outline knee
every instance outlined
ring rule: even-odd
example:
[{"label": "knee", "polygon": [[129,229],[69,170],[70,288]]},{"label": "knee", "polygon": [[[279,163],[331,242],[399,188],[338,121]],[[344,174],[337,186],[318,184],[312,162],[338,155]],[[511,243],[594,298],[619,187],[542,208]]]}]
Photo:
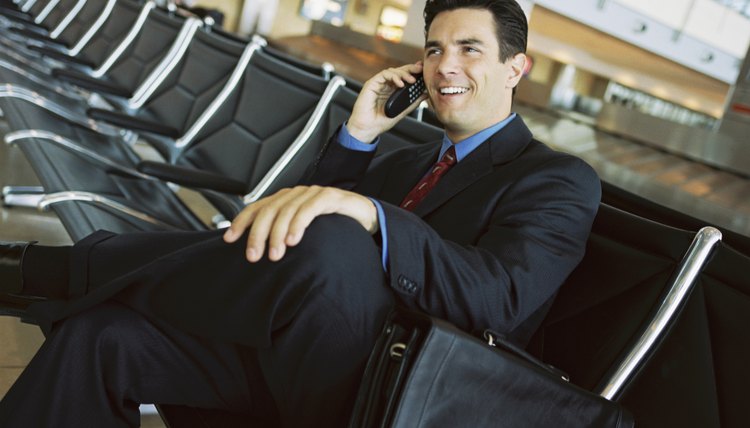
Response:
[{"label": "knee", "polygon": [[102,352],[116,351],[118,347],[127,347],[143,339],[143,332],[138,327],[140,315],[120,304],[113,302],[106,302],[90,309],[70,317],[58,324],[53,330],[53,335],[69,343],[78,349],[96,353],[101,355]]},{"label": "knee", "polygon": [[335,270],[343,268],[356,262],[360,265],[358,269],[364,269],[364,265],[370,269],[381,270],[380,255],[380,250],[374,238],[356,221],[346,216],[334,214],[319,217],[313,221],[306,231],[304,237],[295,250],[302,253],[306,257],[312,258],[316,264],[322,270],[330,269]]},{"label": "knee", "polygon": [[353,219],[339,215],[321,216],[313,222],[296,251],[300,252],[297,259],[303,258],[315,272],[315,279],[311,279],[308,285],[313,286],[335,302],[346,302],[340,310],[358,312],[367,311],[367,307],[378,305],[382,302],[390,306],[392,295],[386,284],[386,277],[382,265],[380,249],[373,237]]}]

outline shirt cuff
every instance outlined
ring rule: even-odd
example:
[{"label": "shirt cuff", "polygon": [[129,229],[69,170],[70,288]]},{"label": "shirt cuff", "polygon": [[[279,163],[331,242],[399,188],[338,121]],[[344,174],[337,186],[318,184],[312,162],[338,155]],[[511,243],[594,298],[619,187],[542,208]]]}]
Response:
[{"label": "shirt cuff", "polygon": [[379,137],[372,143],[369,144],[364,142],[360,141],[351,135],[348,130],[345,123],[342,126],[337,138],[340,145],[348,149],[354,150],[356,151],[371,152],[376,150],[379,142],[380,141]]},{"label": "shirt cuff", "polygon": [[379,234],[381,238],[381,259],[384,271],[387,272],[388,257],[387,234],[387,228],[385,214],[381,203],[377,200],[372,198],[367,198],[372,201],[375,206],[376,207],[379,225]]}]

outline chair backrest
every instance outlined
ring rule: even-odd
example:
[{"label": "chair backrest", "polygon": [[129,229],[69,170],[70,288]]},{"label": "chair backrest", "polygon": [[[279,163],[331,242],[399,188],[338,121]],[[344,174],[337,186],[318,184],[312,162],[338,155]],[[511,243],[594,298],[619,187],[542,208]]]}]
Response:
[{"label": "chair backrest", "polygon": [[158,7],[150,12],[141,30],[133,41],[108,71],[105,77],[108,81],[132,92],[150,75],[170,49],[179,34],[186,19],[179,16],[172,15]]},{"label": "chair backrest", "polygon": [[268,170],[295,140],[307,123],[328,85],[324,78],[306,72],[280,60],[260,50],[252,57],[243,77],[236,89],[188,146],[181,151],[176,159],[177,164],[216,173],[246,184],[247,189],[253,188],[264,176]]},{"label": "chair backrest", "polygon": [[48,15],[41,21],[41,25],[50,31],[50,36],[54,39],[60,35],[80,11],[87,0],[61,0],[53,7],[52,7]]},{"label": "chair backrest", "polygon": [[65,11],[69,10],[77,0],[51,0],[39,5],[39,7],[32,8],[33,15],[35,23],[48,30],[52,29],[60,23],[64,17]]},{"label": "chair backrest", "polygon": [[[695,285],[697,275],[720,236],[718,230],[709,227],[698,234],[660,224],[609,206],[602,204],[595,220],[584,258],[562,287],[546,318],[532,340],[529,349],[545,361],[567,372],[573,383],[617,400],[638,377],[648,365],[662,343],[670,337],[669,330],[679,317],[686,297]],[[640,423],[640,409],[626,406]],[[689,248],[691,253],[700,245],[700,258],[693,255],[685,259]],[[652,342],[642,349],[643,339],[653,333]],[[680,300],[674,297],[675,285],[680,285]],[[684,274],[686,266],[693,270],[689,279]],[[671,311],[668,318],[662,319],[666,306]],[[617,385],[613,385],[613,375],[618,375]],[[659,319],[659,329],[654,327]]]},{"label": "chair backrest", "polygon": [[21,10],[26,12],[33,18],[37,17],[45,8],[51,0],[37,0],[28,7],[25,3]]},{"label": "chair backrest", "polygon": [[82,6],[80,10],[69,22],[60,33],[56,40],[68,48],[72,50],[87,33],[93,25],[100,26],[104,23],[98,19],[109,9],[110,14],[114,4],[115,0],[87,0]]},{"label": "chair backrest", "polygon": [[[269,171],[263,179],[244,199],[244,203],[249,203],[284,187],[292,186],[299,182],[309,166],[324,147],[335,130],[349,118],[358,94],[355,90],[343,86],[335,95],[331,103],[327,107],[325,113],[311,131],[303,147],[292,156],[283,156]],[[381,153],[411,144],[418,144],[438,140],[442,137],[442,131],[428,124],[420,122],[413,118],[406,117],[388,132],[380,136],[381,140],[378,150]]]},{"label": "chair backrest", "polygon": [[[205,29],[199,29],[191,41],[184,56],[176,66],[158,86],[143,107],[136,112],[136,116],[178,130],[183,135],[215,98],[225,85],[247,45],[243,42]],[[173,148],[171,144],[163,145],[162,139],[151,139],[155,146],[168,159]],[[150,139],[144,133],[143,138]]]},{"label": "chair backrest", "polygon": [[109,17],[103,24],[99,31],[95,33],[93,38],[82,48],[79,54],[81,58],[95,67],[99,67],[107,59],[110,54],[122,41],[136,21],[143,6],[139,2],[132,0],[117,0]]},{"label": "chair backrest", "polygon": [[750,379],[750,338],[745,328],[750,321],[750,258],[721,242],[702,274],[684,309],[669,335],[635,381],[624,393],[619,401],[636,415],[639,427],[664,427],[668,426],[721,428],[747,426],[747,384]]},{"label": "chair backrest", "polygon": [[[688,230],[697,230],[707,223],[680,211],[677,211],[628,191],[606,181],[602,181],[602,202],[632,213],[670,226]],[[722,241],[745,255],[750,256],[750,238],[722,227],[716,226],[722,233]]]},{"label": "chair backrest", "polygon": [[[750,339],[742,326],[750,320],[750,237],[720,228],[723,236],[722,241],[702,273],[689,300],[671,331],[634,383],[627,388],[620,401],[638,415],[638,425],[646,427],[681,426],[710,427],[740,427],[748,424],[743,397],[750,371],[746,363],[750,358]],[[670,226],[694,230],[705,222],[638,196],[607,182],[602,182],[603,202]]]},{"label": "chair backrest", "polygon": [[[136,0],[119,0],[112,14],[115,19],[108,19],[95,39],[86,45],[84,50],[79,54],[82,59],[94,65],[93,70],[89,73],[92,77],[100,78],[110,71],[111,67],[115,64],[130,47],[141,31],[150,13],[157,6],[153,0],[143,2]],[[121,14],[122,18],[118,19]]]}]

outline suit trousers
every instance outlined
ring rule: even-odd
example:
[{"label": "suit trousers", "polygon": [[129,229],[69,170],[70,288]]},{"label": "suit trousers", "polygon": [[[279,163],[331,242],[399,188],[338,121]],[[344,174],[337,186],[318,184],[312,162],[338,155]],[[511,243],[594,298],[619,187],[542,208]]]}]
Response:
[{"label": "suit trousers", "polygon": [[375,240],[355,221],[335,214],[314,220],[299,245],[290,249],[282,261],[251,264],[244,259],[245,241],[225,245],[219,232],[104,234],[72,248],[71,285],[86,291],[80,300],[97,303],[79,306],[76,301],[64,302],[69,314],[55,323],[45,343],[0,404],[0,427],[138,426],[137,403],[176,404],[248,413],[263,426],[346,426],[366,361],[387,315],[396,302],[386,280]]}]

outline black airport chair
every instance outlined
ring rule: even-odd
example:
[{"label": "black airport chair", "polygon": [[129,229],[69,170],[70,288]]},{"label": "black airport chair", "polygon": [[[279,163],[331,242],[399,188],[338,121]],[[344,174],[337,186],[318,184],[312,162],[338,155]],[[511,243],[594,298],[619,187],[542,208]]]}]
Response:
[{"label": "black airport chair", "polygon": [[[310,122],[318,104],[327,102],[327,97],[320,101],[327,87],[333,92],[340,82],[328,82],[260,52],[253,56],[236,88],[221,101],[199,129],[176,143],[166,157],[173,165],[145,162],[137,170],[126,171],[118,166],[103,164],[91,158],[64,153],[65,148],[49,144],[60,151],[54,158],[78,166],[74,168],[47,168],[55,177],[40,177],[48,194],[42,203],[54,208],[73,237],[77,239],[99,228],[118,231],[133,230],[186,229],[207,228],[197,222],[191,212],[181,205],[165,183],[150,178],[152,174],[183,185],[195,185],[208,193],[253,186],[264,174],[263,170],[292,144],[299,140],[299,135]],[[19,146],[26,152],[33,149],[39,150],[43,142],[31,137]],[[82,171],[78,177],[70,177],[78,170]],[[274,108],[269,108],[269,100],[274,100]]]},{"label": "black airport chair", "polygon": [[[691,294],[695,292],[702,271],[712,268],[711,255],[721,238],[721,234],[716,228],[706,227],[696,233],[675,228],[602,204],[596,217],[583,260],[566,281],[541,326],[529,345],[530,350],[545,361],[567,373],[572,383],[622,403],[634,416],[637,426],[647,426],[648,417],[642,406],[629,399],[633,391],[643,391],[638,385],[644,382],[654,382],[650,369],[674,338],[679,325],[683,322]],[[699,426],[673,422],[684,419],[673,414],[663,417],[671,422],[659,426]],[[687,387],[695,392],[701,389],[701,385],[691,381]],[[668,402],[671,398],[661,397]]]}]

